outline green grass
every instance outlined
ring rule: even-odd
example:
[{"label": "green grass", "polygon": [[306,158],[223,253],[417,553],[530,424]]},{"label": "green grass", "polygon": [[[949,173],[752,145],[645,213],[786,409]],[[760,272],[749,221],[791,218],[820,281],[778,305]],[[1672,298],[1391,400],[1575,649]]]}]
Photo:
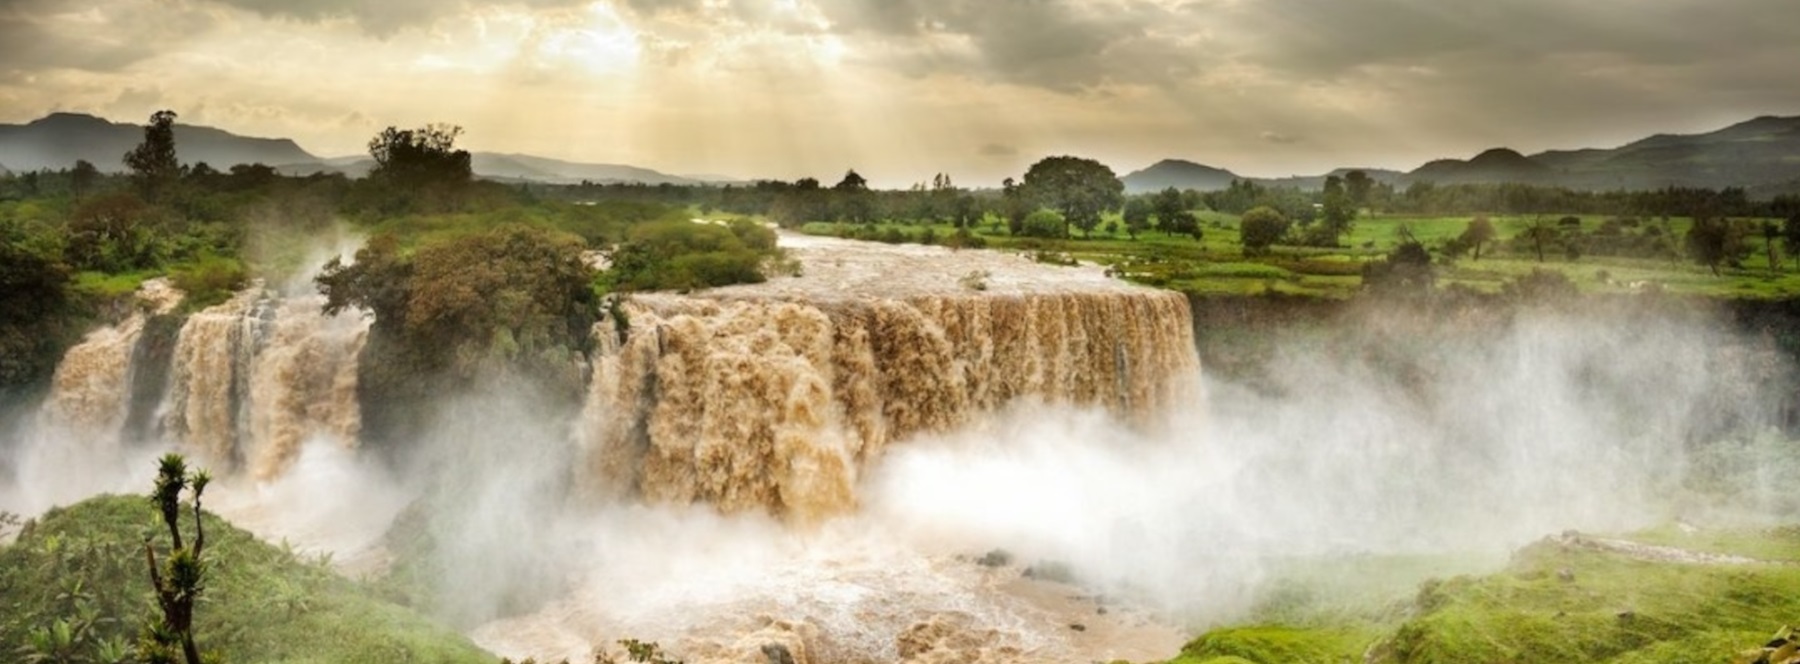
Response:
[{"label": "green grass", "polygon": [[[374,599],[363,587],[294,552],[264,543],[210,514],[206,517],[208,574],[207,587],[196,609],[195,633],[202,650],[217,650],[230,662],[343,663],[436,662],[492,662],[496,660],[463,637],[403,607]],[[0,661],[21,661],[30,630],[48,628],[60,620],[88,626],[79,654],[87,655],[103,643],[131,642],[154,609],[142,548],[144,538],[160,531],[148,500],[138,496],[106,496],[49,512],[0,553]]]},{"label": "green grass", "polygon": [[[1203,241],[1146,231],[1133,240],[1122,231],[1109,234],[1098,228],[1091,237],[1054,240],[1014,237],[992,223],[981,224],[975,231],[994,249],[1060,252],[1088,262],[1111,266],[1139,283],[1200,295],[1252,295],[1275,292],[1338,299],[1353,297],[1360,289],[1362,263],[1379,259],[1403,240],[1402,228],[1431,248],[1463,233],[1471,217],[1432,217],[1381,215],[1358,219],[1351,233],[1335,248],[1276,246],[1267,255],[1247,256],[1243,254],[1235,216],[1208,211],[1202,214]],[[1479,262],[1467,257],[1437,269],[1441,286],[1457,285],[1480,292],[1499,292],[1506,283],[1539,268],[1563,272],[1585,293],[1626,293],[1650,290],[1728,299],[1777,299],[1800,296],[1800,267],[1787,257],[1771,271],[1761,235],[1745,238],[1749,251],[1740,268],[1724,268],[1718,276],[1693,261],[1588,255],[1571,260],[1559,251],[1549,252],[1541,263],[1531,252],[1519,253],[1502,245],[1539,219],[1554,225],[1563,215],[1491,216],[1502,242],[1488,249]],[[883,224],[881,228],[896,227],[913,242],[929,227],[940,239],[955,231],[949,224]],[[848,225],[817,222],[803,225],[802,233],[842,236]],[[1693,224],[1691,218],[1643,221],[1668,228],[1677,238]],[[1598,229],[1605,216],[1578,216],[1585,233]]]},{"label": "green grass", "polygon": [[1245,625],[1216,628],[1191,641],[1172,664],[1242,664],[1369,662],[1375,664],[1587,664],[1672,664],[1729,662],[1739,652],[1761,645],[1774,631],[1800,617],[1800,527],[1700,531],[1664,527],[1623,537],[1633,541],[1782,562],[1736,565],[1640,560],[1624,554],[1546,540],[1521,549],[1500,572],[1428,581],[1403,598],[1392,581],[1435,567],[1463,565],[1473,561],[1373,557],[1326,564],[1305,563],[1283,574]]},{"label": "green grass", "polygon": [[112,274],[95,271],[86,271],[76,274],[74,288],[77,293],[103,300],[110,300],[127,296],[137,291],[143,282],[160,275],[158,271],[143,271]]}]

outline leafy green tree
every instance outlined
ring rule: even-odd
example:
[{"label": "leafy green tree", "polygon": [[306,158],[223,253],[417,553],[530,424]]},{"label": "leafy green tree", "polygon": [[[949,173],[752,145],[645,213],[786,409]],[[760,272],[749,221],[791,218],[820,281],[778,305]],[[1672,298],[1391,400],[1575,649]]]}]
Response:
[{"label": "leafy green tree", "polygon": [[1342,179],[1335,175],[1327,177],[1321,197],[1322,205],[1322,215],[1317,233],[1309,233],[1309,244],[1324,246],[1336,246],[1343,236],[1351,231],[1356,212],[1356,208],[1346,190]]},{"label": "leafy green tree", "polygon": [[1002,187],[1002,197],[999,211],[1001,216],[1005,219],[1009,232],[1014,235],[1024,235],[1024,222],[1031,213],[1035,211],[1022,185],[1010,177],[1003,180]]},{"label": "leafy green tree", "polygon": [[1411,297],[1428,294],[1433,287],[1435,276],[1429,251],[1408,231],[1403,229],[1401,242],[1382,260],[1365,263],[1362,268],[1362,280],[1364,288],[1376,293]]},{"label": "leafy green tree", "polygon": [[1349,202],[1355,210],[1359,210],[1369,205],[1371,196],[1375,183],[1373,179],[1363,170],[1352,170],[1345,174],[1344,183]]},{"label": "leafy green tree", "polygon": [[1557,228],[1550,224],[1546,219],[1540,217],[1535,219],[1518,237],[1529,244],[1534,252],[1538,262],[1544,262],[1546,248],[1555,243],[1559,236]]},{"label": "leafy green tree", "polygon": [[369,153],[376,163],[363,183],[364,204],[382,214],[400,214],[408,212],[441,212],[461,208],[469,191],[473,176],[470,153],[455,147],[455,140],[463,133],[460,127],[434,123],[418,129],[400,129],[390,126],[373,138],[368,145]]},{"label": "leafy green tree", "polygon": [[1135,240],[1138,235],[1147,228],[1154,210],[1149,200],[1142,196],[1137,196],[1129,199],[1126,203],[1122,215],[1128,235]]},{"label": "leafy green tree", "polygon": [[1259,206],[1244,213],[1240,220],[1241,240],[1246,254],[1257,255],[1266,253],[1270,247],[1287,233],[1290,223],[1286,217],[1275,209],[1265,206]]},{"label": "leafy green tree", "polygon": [[1784,247],[1790,256],[1796,257],[1797,269],[1800,269],[1800,214],[1796,214],[1786,219],[1782,225],[1781,234]]},{"label": "leafy green tree", "polygon": [[1057,211],[1067,223],[1082,230],[1084,234],[1091,236],[1091,231],[1098,226],[1102,214],[1119,206],[1123,197],[1124,185],[1110,168],[1095,160],[1066,156],[1056,156],[1043,159],[1032,165],[1023,177],[1023,185],[1029,196],[1044,206]]},{"label": "leafy green tree", "polygon": [[1062,215],[1053,210],[1041,209],[1028,215],[1022,225],[1021,235],[1027,237],[1050,238],[1062,238],[1067,237],[1068,224]]},{"label": "leafy green tree", "polygon": [[1174,227],[1179,215],[1190,209],[1182,192],[1173,187],[1168,187],[1156,194],[1153,199],[1152,208],[1157,221],[1157,228],[1167,234],[1174,234],[1179,231]]},{"label": "leafy green tree", "polygon": [[1689,257],[1697,263],[1706,267],[1716,276],[1720,275],[1719,268],[1720,263],[1737,266],[1749,252],[1742,229],[1727,219],[1715,217],[1698,217],[1684,238],[1684,245]]},{"label": "leafy green tree", "polygon": [[[138,658],[149,664],[174,664],[179,661],[194,664],[220,661],[215,654],[203,659],[195,641],[192,629],[195,605],[204,590],[208,566],[204,558],[206,540],[202,517],[202,496],[210,481],[209,475],[204,469],[190,473],[183,457],[178,454],[167,454],[160,460],[158,476],[150,499],[168,530],[170,545],[166,559],[159,565],[155,548],[147,537],[144,549],[157,605],[162,615],[160,622],[147,625],[138,643]],[[185,545],[180,522],[183,493],[190,493],[194,536],[190,546]]]},{"label": "leafy green tree", "polygon": [[173,127],[177,114],[169,110],[161,110],[152,114],[144,130],[144,139],[140,144],[124,155],[123,162],[130,170],[134,181],[145,198],[154,201],[173,183],[181,177],[181,169],[177,158]]},{"label": "leafy green tree", "polygon": [[1471,220],[1457,240],[1465,247],[1473,251],[1473,260],[1480,261],[1483,246],[1493,242],[1497,236],[1497,232],[1491,221],[1485,216],[1476,216]]}]

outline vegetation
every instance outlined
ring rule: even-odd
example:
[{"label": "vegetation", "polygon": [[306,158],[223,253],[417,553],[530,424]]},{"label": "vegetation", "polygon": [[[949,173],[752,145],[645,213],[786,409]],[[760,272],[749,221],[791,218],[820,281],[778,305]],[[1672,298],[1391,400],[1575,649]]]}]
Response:
[{"label": "vegetation", "polygon": [[[1396,600],[1391,592],[1376,592],[1348,607],[1338,602],[1342,594],[1289,594],[1258,609],[1263,616],[1279,616],[1279,622],[1214,630],[1194,639],[1173,662],[1197,664],[1300,662],[1407,664],[1465,662],[1624,663],[1728,662],[1737,653],[1761,644],[1800,608],[1800,601],[1789,590],[1799,579],[1800,530],[1789,527],[1764,530],[1687,531],[1657,530],[1628,536],[1625,541],[1681,548],[1653,550],[1582,536],[1550,538],[1522,549],[1500,573],[1426,581],[1410,598]],[[1685,558],[1678,551],[1743,555],[1765,562],[1728,564]],[[1367,574],[1327,565],[1333,574]],[[1386,566],[1405,568],[1412,563],[1394,558]]]},{"label": "vegetation", "polygon": [[[402,661],[490,663],[495,660],[463,638],[402,607],[380,601],[358,583],[342,578],[318,561],[287,548],[271,546],[204,511],[200,519],[206,535],[204,599],[193,616],[192,631],[225,661],[248,662],[384,663]],[[144,624],[162,620],[145,573],[144,541],[167,531],[152,515],[141,496],[108,496],[53,510],[25,526],[15,543],[0,549],[0,655],[6,661],[96,664],[133,661],[131,642]],[[167,549],[157,549],[167,562]]]},{"label": "vegetation", "polygon": [[[145,625],[137,647],[137,657],[147,664],[172,664],[181,661],[191,664],[221,661],[216,652],[202,658],[195,640],[193,626],[196,602],[204,591],[208,564],[204,558],[206,541],[202,508],[202,497],[211,477],[203,470],[189,474],[184,458],[177,454],[168,454],[161,459],[151,502],[167,528],[170,540],[163,563],[159,565],[155,548],[147,537],[143,546],[156,605],[161,611],[161,619]],[[180,522],[183,507],[182,494],[190,491],[193,526],[191,546],[185,545]]]}]

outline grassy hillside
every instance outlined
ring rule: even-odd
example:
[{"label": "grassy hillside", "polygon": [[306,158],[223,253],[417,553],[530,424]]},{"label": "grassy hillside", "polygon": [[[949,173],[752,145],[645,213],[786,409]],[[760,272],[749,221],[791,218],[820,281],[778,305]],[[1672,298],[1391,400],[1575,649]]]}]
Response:
[{"label": "grassy hillside", "polygon": [[1171,664],[1243,664],[1370,662],[1378,664],[1585,663],[1636,664],[1722,663],[1765,642],[1779,628],[1800,616],[1800,527],[1759,530],[1687,531],[1670,528],[1614,539],[1569,535],[1546,539],[1517,552],[1502,572],[1428,581],[1408,600],[1396,602],[1382,592],[1370,592],[1355,611],[1338,602],[1307,598],[1273,602],[1260,609],[1259,624],[1218,629],[1195,638]]},{"label": "grassy hillside", "polygon": [[[210,514],[207,519],[209,574],[197,610],[195,633],[202,650],[216,650],[230,662],[334,663],[465,662],[490,664],[496,660],[463,637],[403,607],[377,600],[360,586],[289,550],[264,543]],[[0,550],[0,661],[113,662],[130,647],[154,607],[141,543],[159,528],[147,499],[136,496],[105,496],[49,512],[23,531],[16,542]],[[61,642],[55,653],[45,653],[46,641]]]}]

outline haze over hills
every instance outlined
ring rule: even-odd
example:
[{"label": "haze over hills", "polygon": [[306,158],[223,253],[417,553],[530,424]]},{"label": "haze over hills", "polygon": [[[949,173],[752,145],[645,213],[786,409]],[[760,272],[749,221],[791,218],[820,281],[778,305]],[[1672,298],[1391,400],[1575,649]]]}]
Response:
[{"label": "haze over hills", "polygon": [[[23,125],[0,124],[0,165],[19,171],[69,168],[78,160],[86,160],[105,172],[123,172],[122,156],[142,140],[144,131],[140,125],[112,122],[86,114],[55,113]],[[176,124],[175,135],[179,157],[184,164],[205,163],[218,170],[228,170],[232,165],[258,163],[270,165],[287,174],[342,173],[354,177],[365,175],[374,163],[366,154],[326,159],[313,155],[289,139],[244,137],[211,127]],[[472,152],[472,166],[476,175],[487,179],[572,184],[588,181],[603,183],[634,182],[649,184],[703,184],[718,180],[681,177],[631,165],[582,163],[527,155]]]},{"label": "haze over hills", "polygon": [[[1658,134],[1611,149],[1595,148],[1547,151],[1528,156],[1500,146],[1466,159],[1433,160],[1409,172],[1361,168],[1376,180],[1402,188],[1420,180],[1444,184],[1513,182],[1587,189],[1648,189],[1674,185],[1711,188],[1744,187],[1756,196],[1800,190],[1800,117],[1763,116],[1708,133],[1689,135]],[[23,125],[0,124],[0,173],[67,168],[85,159],[104,171],[123,171],[122,156],[142,139],[142,127],[77,113],[55,113]],[[324,158],[313,155],[289,139],[244,137],[212,127],[178,124],[175,131],[181,161],[188,164],[204,162],[223,171],[236,164],[263,163],[295,176],[323,172],[360,177],[374,164],[366,155]],[[566,184],[636,182],[648,184],[718,184],[745,180],[715,175],[673,175],[642,167],[620,164],[583,163],[514,153],[473,152],[472,165],[477,176],[493,180]],[[1242,177],[1230,170],[1182,159],[1167,159],[1122,177],[1128,191],[1136,193],[1166,188],[1220,190]],[[1340,168],[1326,174],[1277,178],[1247,178],[1260,184],[1317,189],[1329,174],[1341,175],[1352,169]]]},{"label": "haze over hills", "polygon": [[[104,172],[124,171],[122,156],[144,139],[141,125],[111,122],[89,115],[70,113],[53,113],[24,125],[0,125],[0,162],[19,171],[69,168],[78,160],[86,160]],[[174,131],[182,162],[192,164],[203,162],[222,170],[239,163],[276,164],[317,161],[315,157],[290,140],[244,137],[210,127],[176,124]]]},{"label": "haze over hills", "polygon": [[[1800,178],[1800,117],[1763,116],[1708,133],[1689,135],[1659,134],[1612,149],[1553,150],[1527,156],[1506,148],[1492,148],[1468,160],[1444,159],[1431,161],[1410,172],[1363,169],[1375,179],[1402,187],[1421,180],[1442,184],[1511,182],[1562,186],[1579,189],[1649,189],[1671,186],[1719,188],[1744,186],[1754,193],[1793,187]],[[1172,158],[1124,177],[1128,191],[1147,191],[1173,185],[1178,188],[1219,189],[1229,184],[1230,176],[1220,182],[1221,169]],[[1326,175],[1250,179],[1261,184],[1318,188]],[[1339,175],[1350,170],[1341,168],[1330,173]]]}]

